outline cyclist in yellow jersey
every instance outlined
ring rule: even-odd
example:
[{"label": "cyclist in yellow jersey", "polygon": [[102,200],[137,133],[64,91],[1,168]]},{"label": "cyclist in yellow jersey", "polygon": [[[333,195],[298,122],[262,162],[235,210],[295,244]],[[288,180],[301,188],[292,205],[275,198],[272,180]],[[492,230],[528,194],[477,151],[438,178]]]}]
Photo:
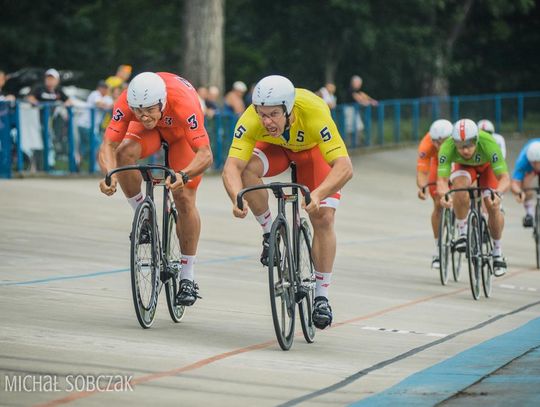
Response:
[{"label": "cyclist in yellow jersey", "polygon": [[305,207],[313,226],[312,252],[316,274],[316,287],[313,314],[314,324],[322,330],[331,324],[333,316],[328,300],[328,293],[336,250],[336,238],[334,229],[335,211],[339,203],[341,188],[351,179],[353,171],[346,147],[332,118],[327,104],[315,94],[304,89],[295,89],[291,81],[281,75],[271,75],[258,82],[253,91],[253,104],[245,111],[236,124],[233,140],[222,174],[225,187],[233,203],[233,216],[243,219],[247,214],[249,206],[263,229],[263,250],[260,258],[264,266],[268,264],[268,241],[272,218],[268,203],[268,193],[265,189],[247,193],[243,211],[236,204],[236,197],[241,188],[262,184],[262,177],[278,175],[288,169],[290,161],[295,161],[297,165],[298,182],[310,188],[312,202]]}]

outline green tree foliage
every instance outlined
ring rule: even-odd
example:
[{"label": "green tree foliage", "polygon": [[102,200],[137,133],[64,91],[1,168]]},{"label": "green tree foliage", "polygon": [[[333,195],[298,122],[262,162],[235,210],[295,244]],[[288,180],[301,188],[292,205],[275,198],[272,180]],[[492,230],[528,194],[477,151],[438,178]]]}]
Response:
[{"label": "green tree foliage", "polygon": [[[270,2],[255,2],[251,0],[227,0],[225,9],[225,79],[228,88],[235,79],[251,83],[270,73],[289,75],[298,86],[316,89],[329,79],[335,81],[341,98],[352,74],[360,74],[364,79],[365,91],[377,98],[415,97],[433,92],[435,79],[439,78],[451,94],[530,90],[540,89],[537,73],[540,56],[540,10],[534,0],[276,0]],[[143,70],[169,70],[178,72],[182,55],[182,18],[184,1],[106,0],[56,0],[50,1],[8,0],[3,2],[0,19],[0,69],[11,71],[30,66],[80,70],[86,73],[81,85],[92,87],[97,79],[111,75],[121,62],[133,65],[136,73]]]}]

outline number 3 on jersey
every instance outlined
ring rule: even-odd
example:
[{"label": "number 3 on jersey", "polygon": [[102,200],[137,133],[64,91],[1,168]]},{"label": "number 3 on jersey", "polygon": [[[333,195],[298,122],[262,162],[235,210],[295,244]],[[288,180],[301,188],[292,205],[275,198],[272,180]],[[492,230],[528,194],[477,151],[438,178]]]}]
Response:
[{"label": "number 3 on jersey", "polygon": [[198,123],[196,119],[196,115],[194,114],[192,114],[187,120],[190,125],[189,129],[193,130],[197,129],[198,125]]},{"label": "number 3 on jersey", "polygon": [[328,127],[324,127],[320,132],[320,133],[322,137],[323,142],[326,142],[330,140],[332,136],[331,135],[330,131],[329,131]]}]

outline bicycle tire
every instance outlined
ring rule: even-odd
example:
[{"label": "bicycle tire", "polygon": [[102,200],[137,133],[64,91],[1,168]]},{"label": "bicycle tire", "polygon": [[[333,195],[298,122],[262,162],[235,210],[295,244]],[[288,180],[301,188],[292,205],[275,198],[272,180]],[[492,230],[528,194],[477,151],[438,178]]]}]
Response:
[{"label": "bicycle tire", "polygon": [[279,216],[273,223],[269,239],[268,271],[269,285],[269,291],[273,323],[277,339],[280,346],[283,350],[289,350],[292,345],[294,337],[295,313],[294,281],[292,277],[292,254],[290,251],[290,246],[286,221]]},{"label": "bicycle tire", "polygon": [[489,232],[488,225],[486,219],[482,216],[482,230],[484,234],[482,241],[482,284],[485,297],[488,298],[490,297],[492,289],[493,269],[493,255],[492,257],[493,244],[492,239]]},{"label": "bicycle tire", "polygon": [[168,214],[168,224],[167,237],[164,243],[164,251],[169,269],[168,272],[173,275],[168,278],[165,284],[165,288],[167,304],[170,316],[173,322],[177,323],[181,321],[185,312],[185,306],[176,304],[176,294],[178,293],[180,282],[181,260],[181,251],[178,236],[176,230],[177,220],[177,215],[171,210]]},{"label": "bicycle tire", "polygon": [[536,268],[540,270],[540,203],[536,202],[536,207],[534,213],[534,241],[536,253]]},{"label": "bicycle tire", "polygon": [[[136,210],[132,226],[131,239],[131,251],[130,260],[132,295],[137,318],[141,327],[145,329],[150,328],[153,324],[157,307],[159,287],[159,258],[156,241],[155,230],[155,223],[153,207],[148,201],[143,201]],[[150,243],[141,243],[141,234],[144,226],[147,230],[150,238]]]},{"label": "bicycle tire", "polygon": [[452,270],[453,278],[455,282],[459,281],[461,270],[463,257],[463,253],[459,252],[460,251],[455,250],[455,243],[459,237],[459,230],[457,226],[457,222],[455,216],[455,214],[452,210],[451,221],[451,228],[452,232],[451,234],[452,238],[451,243]]},{"label": "bicycle tire", "polygon": [[448,269],[448,265],[450,256],[451,248],[451,237],[452,239],[451,230],[451,209],[444,208],[441,216],[439,228],[439,241],[438,245],[439,253],[439,262],[440,266],[439,269],[440,281],[443,286],[447,284],[449,276]]},{"label": "bicycle tire", "polygon": [[307,343],[313,343],[315,337],[316,329],[312,319],[312,314],[315,292],[315,282],[316,282],[311,249],[311,235],[309,225],[306,219],[302,218],[299,232],[298,241],[299,252],[297,258],[297,289],[302,291],[304,295],[298,303],[298,309],[303,335]]},{"label": "bicycle tire", "polygon": [[479,222],[478,215],[475,211],[471,211],[468,218],[467,241],[467,253],[469,273],[471,292],[474,299],[478,300],[480,295],[481,263],[482,261],[481,256],[482,256],[479,238]]}]

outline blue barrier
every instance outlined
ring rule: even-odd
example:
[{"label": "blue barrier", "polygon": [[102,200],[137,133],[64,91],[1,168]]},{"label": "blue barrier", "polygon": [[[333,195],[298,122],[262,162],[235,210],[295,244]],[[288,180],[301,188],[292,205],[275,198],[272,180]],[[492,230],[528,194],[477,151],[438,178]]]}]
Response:
[{"label": "blue barrier", "polygon": [[[426,97],[411,99],[393,99],[380,101],[378,105],[364,107],[357,104],[340,104],[332,111],[332,115],[345,142],[350,149],[418,141],[428,129],[433,120],[443,117],[455,122],[461,116],[476,120],[487,118],[495,123],[496,131],[505,135],[511,133],[540,132],[540,92],[525,92],[439,97]],[[57,112],[61,105],[50,103],[39,104],[39,111],[41,150],[24,151],[25,126],[21,127],[22,111],[27,112],[29,108],[21,109],[22,102],[18,101],[11,108],[4,126],[0,130],[0,178],[9,178],[14,172],[42,171],[55,174],[82,173],[95,173],[98,167],[96,161],[102,130],[101,123],[97,123],[97,108],[66,107],[65,121],[59,125]],[[217,113],[213,118],[206,118],[206,126],[211,140],[214,157],[214,167],[219,170],[223,165],[231,143],[237,116],[225,113]],[[90,115],[90,127],[87,132],[76,124],[81,111]],[[16,138],[12,138],[11,128],[15,129]],[[6,102],[0,102],[0,106],[7,106]]]}]

